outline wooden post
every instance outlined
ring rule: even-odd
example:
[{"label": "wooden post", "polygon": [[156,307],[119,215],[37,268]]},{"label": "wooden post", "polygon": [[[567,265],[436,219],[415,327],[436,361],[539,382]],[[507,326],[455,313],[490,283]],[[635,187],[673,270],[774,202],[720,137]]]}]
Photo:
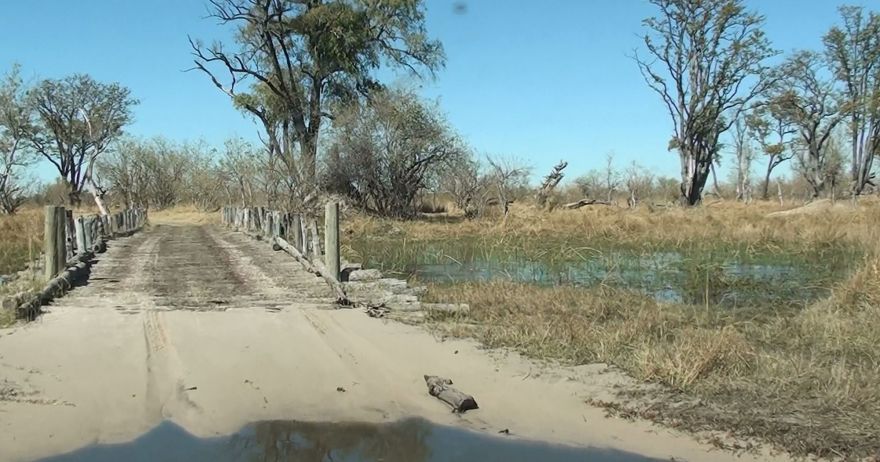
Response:
[{"label": "wooden post", "polygon": [[305,249],[303,245],[303,227],[301,217],[299,214],[293,214],[291,222],[292,240],[292,244],[301,254],[305,255]]},{"label": "wooden post", "polygon": [[53,279],[63,268],[65,261],[65,221],[66,215],[64,207],[54,206],[45,206],[44,240],[45,276],[47,280]]},{"label": "wooden post", "polygon": [[85,253],[88,249],[86,239],[86,233],[84,219],[82,216],[76,218],[75,223],[76,249],[76,254],[81,255]]},{"label": "wooden post", "polygon": [[322,252],[319,233],[318,234],[317,218],[310,219],[309,228],[311,236],[312,255],[311,257],[316,260],[320,260],[322,256]]},{"label": "wooden post", "polygon": [[94,229],[95,217],[90,217],[83,220],[84,234],[84,238],[85,250],[87,251],[92,249],[94,244]]},{"label": "wooden post", "polygon": [[340,274],[340,254],[339,231],[339,202],[328,202],[325,207],[324,238],[325,262],[326,269],[332,277],[338,281]]},{"label": "wooden post", "polygon": [[65,251],[63,253],[65,254],[65,258],[64,262],[73,257],[75,253],[76,240],[75,239],[76,235],[74,218],[73,217],[73,210],[65,210],[65,217],[64,222],[66,229]]},{"label": "wooden post", "polygon": [[55,232],[58,237],[55,243],[56,247],[56,254],[60,260],[57,262],[58,268],[56,275],[65,269],[64,266],[66,262],[65,258],[67,250],[67,210],[63,207],[59,207],[56,211],[57,214],[55,224],[56,231]]},{"label": "wooden post", "polygon": [[273,234],[274,237],[281,237],[283,230],[283,216],[281,212],[275,211],[273,214],[274,225]]}]

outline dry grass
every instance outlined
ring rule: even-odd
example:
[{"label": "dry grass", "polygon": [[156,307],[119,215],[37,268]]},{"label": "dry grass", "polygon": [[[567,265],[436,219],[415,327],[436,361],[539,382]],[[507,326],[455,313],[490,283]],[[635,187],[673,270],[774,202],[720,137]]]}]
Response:
[{"label": "dry grass", "polygon": [[779,216],[766,216],[785,209],[773,204],[712,204],[696,209],[627,210],[605,207],[541,214],[521,206],[505,221],[461,221],[451,218],[410,222],[394,222],[365,217],[349,219],[349,235],[392,236],[406,246],[413,242],[476,239],[483,245],[547,246],[548,240],[572,253],[587,242],[598,248],[617,246],[647,250],[700,249],[710,252],[751,252],[776,254],[836,252],[847,246],[863,256],[850,276],[834,286],[831,296],[802,309],[783,310],[770,306],[757,310],[728,310],[711,306],[660,303],[640,293],[606,287],[540,286],[510,282],[492,282],[431,285],[428,295],[437,301],[471,304],[471,312],[466,317],[435,317],[433,326],[453,335],[474,337],[491,347],[511,347],[535,358],[559,360],[571,364],[606,362],[617,365],[636,378],[665,385],[666,399],[635,397],[613,404],[619,410],[696,431],[721,429],[739,437],[766,441],[795,454],[854,459],[873,456],[880,451],[880,298],[880,205],[868,198],[858,206],[812,207]]},{"label": "dry grass", "polygon": [[43,209],[26,209],[15,215],[9,216],[0,216],[0,275],[10,274],[24,269],[26,264],[39,256],[42,248],[43,226]]},{"label": "dry grass", "polygon": [[193,206],[178,206],[172,208],[149,212],[149,219],[151,223],[162,224],[194,224],[198,225],[205,224],[216,224],[220,222],[220,218],[219,213],[204,212]]},{"label": "dry grass", "polygon": [[796,214],[780,217],[766,216],[771,213],[790,209],[771,203],[756,203],[747,206],[736,202],[717,203],[694,209],[672,208],[655,209],[644,207],[634,210],[603,206],[572,210],[558,210],[551,213],[541,213],[528,206],[515,206],[507,220],[494,219],[466,220],[456,217],[441,216],[433,219],[403,222],[358,215],[346,219],[347,232],[354,235],[393,236],[413,241],[476,238],[491,242],[538,242],[548,239],[566,238],[580,242],[592,242],[599,246],[612,243],[615,247],[643,248],[649,251],[658,248],[705,248],[709,249],[744,247],[753,251],[795,251],[802,248],[817,248],[830,245],[862,245],[880,240],[880,207],[874,199],[864,199],[857,209],[839,204],[821,214]]}]

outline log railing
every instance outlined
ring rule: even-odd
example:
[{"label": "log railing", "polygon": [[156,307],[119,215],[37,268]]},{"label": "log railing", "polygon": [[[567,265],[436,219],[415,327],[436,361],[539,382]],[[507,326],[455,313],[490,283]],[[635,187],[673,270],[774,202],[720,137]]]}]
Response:
[{"label": "log railing", "polygon": [[334,291],[338,304],[349,305],[349,300],[341,283],[339,228],[339,204],[335,202],[326,203],[323,227],[323,237],[319,235],[318,218],[304,214],[277,211],[262,207],[251,207],[247,208],[225,207],[221,210],[221,220],[224,225],[270,242],[275,250],[282,250],[292,256],[307,270],[323,278]]},{"label": "log railing", "polygon": [[47,206],[45,210],[44,233],[44,243],[45,275],[47,280],[51,280],[67,267],[66,262],[90,253],[94,254],[104,247],[106,241],[115,237],[127,235],[140,229],[147,222],[147,211],[142,209],[127,209],[111,215],[95,215],[81,216],[74,218],[71,211],[59,206]]},{"label": "log railing", "polygon": [[74,217],[71,211],[59,206],[47,206],[45,210],[44,231],[44,274],[48,284],[39,292],[25,291],[12,297],[17,317],[32,320],[40,313],[40,307],[70,289],[74,283],[86,276],[95,254],[105,251],[107,240],[128,235],[142,228],[147,223],[147,211],[142,209],[128,209],[108,216],[94,215]]}]

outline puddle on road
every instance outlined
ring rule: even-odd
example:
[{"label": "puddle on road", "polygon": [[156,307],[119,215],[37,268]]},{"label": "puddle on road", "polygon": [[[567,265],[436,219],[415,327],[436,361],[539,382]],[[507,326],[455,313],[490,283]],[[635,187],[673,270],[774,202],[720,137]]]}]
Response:
[{"label": "puddle on road", "polygon": [[512,437],[496,437],[450,427],[436,425],[422,419],[410,419],[388,424],[344,423],[314,423],[290,421],[272,421],[250,424],[234,435],[203,439],[192,436],[176,424],[165,422],[132,442],[114,445],[99,445],[87,447],[74,452],[45,459],[41,462],[114,462],[118,461],[141,462],[153,461],[220,462],[292,461],[301,462],[437,462],[442,461],[483,462],[500,461],[583,462],[639,462],[656,460],[617,451],[565,447],[517,440]]}]

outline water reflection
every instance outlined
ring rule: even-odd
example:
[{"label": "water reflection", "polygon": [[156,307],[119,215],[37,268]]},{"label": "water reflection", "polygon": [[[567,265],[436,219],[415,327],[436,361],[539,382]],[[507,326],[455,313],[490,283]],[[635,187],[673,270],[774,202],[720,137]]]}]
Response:
[{"label": "water reflection", "polygon": [[621,462],[649,461],[653,459],[617,451],[575,448],[520,441],[511,438],[493,437],[449,427],[435,425],[422,419],[409,419],[389,424],[342,423],[318,423],[287,421],[269,421],[248,425],[235,435],[202,439],[194,437],[173,423],[165,422],[132,442],[122,444],[90,446],[67,454],[46,458],[43,462],[177,461],[198,462],[202,461],[237,462],[352,462],[381,461],[385,462],[494,461],[516,461],[567,462],[572,461]]},{"label": "water reflection", "polygon": [[675,253],[659,253],[649,256],[635,256],[617,255],[614,259],[563,263],[555,265],[525,260],[476,260],[465,262],[427,263],[410,265],[406,274],[422,282],[455,283],[500,280],[546,285],[571,285],[589,287],[604,285],[637,290],[654,297],[657,301],[703,305],[707,302],[714,305],[734,307],[746,304],[754,305],[788,303],[799,305],[826,296],[832,280],[845,272],[836,266],[820,265],[812,266],[786,261],[758,264],[732,261],[700,262],[687,261]]}]

